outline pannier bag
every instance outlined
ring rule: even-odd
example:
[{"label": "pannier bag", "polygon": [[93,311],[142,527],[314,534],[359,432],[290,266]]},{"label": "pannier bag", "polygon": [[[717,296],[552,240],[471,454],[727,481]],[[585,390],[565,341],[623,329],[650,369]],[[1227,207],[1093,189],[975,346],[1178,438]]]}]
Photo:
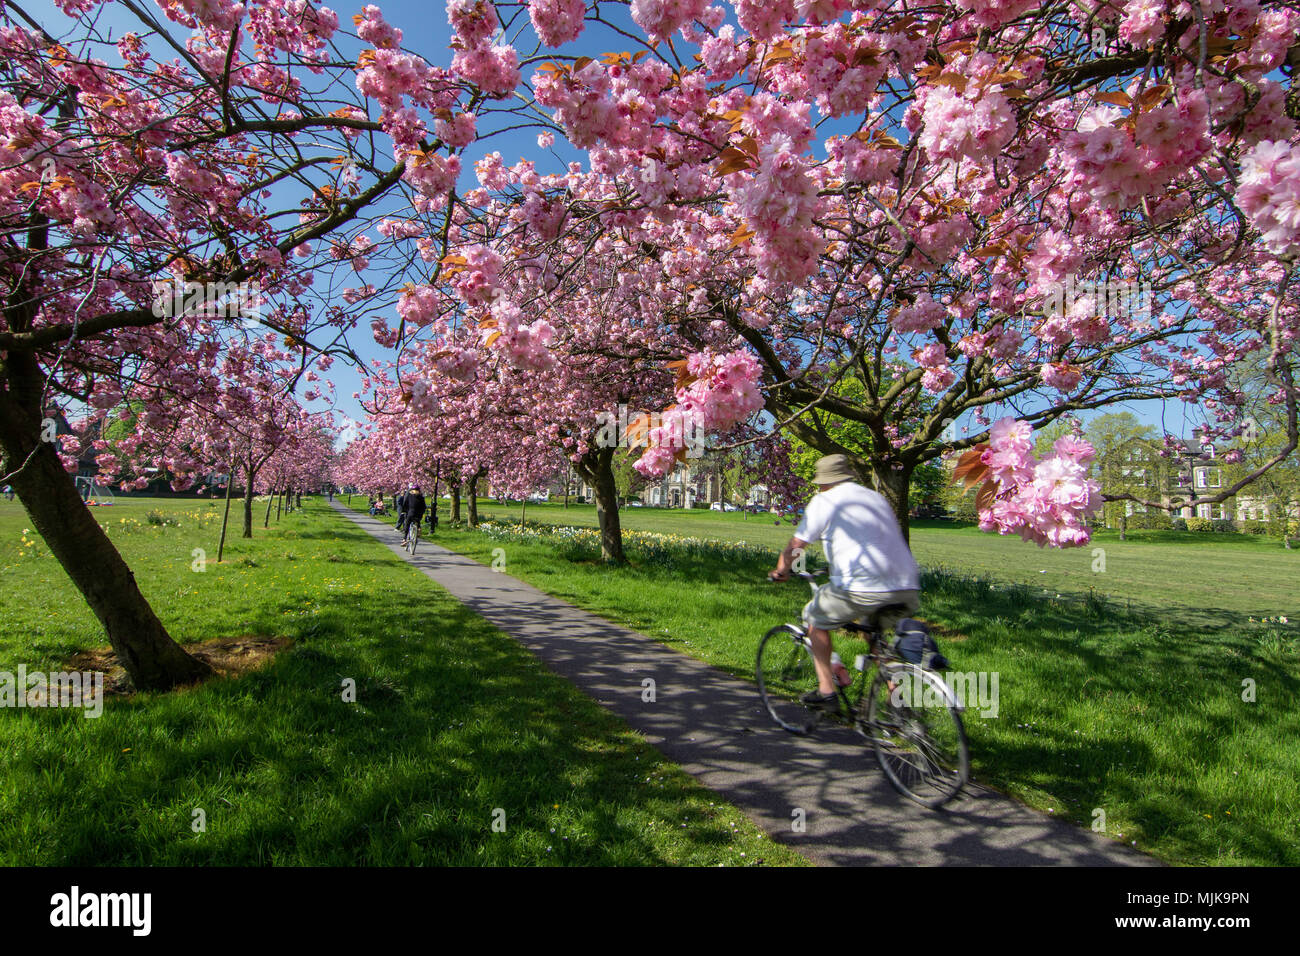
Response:
[{"label": "pannier bag", "polygon": [[943,670],[950,666],[949,662],[941,653],[926,624],[911,618],[904,618],[896,624],[896,636],[890,645],[892,650],[904,660],[931,670]]}]

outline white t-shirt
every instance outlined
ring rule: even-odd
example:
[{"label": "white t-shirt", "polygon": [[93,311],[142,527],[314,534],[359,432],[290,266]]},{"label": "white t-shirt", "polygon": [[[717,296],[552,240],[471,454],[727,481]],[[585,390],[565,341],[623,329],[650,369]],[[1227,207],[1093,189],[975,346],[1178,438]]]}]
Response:
[{"label": "white t-shirt", "polygon": [[794,536],[808,543],[820,537],[830,569],[830,582],[847,591],[868,591],[919,590],[919,569],[904,539],[891,506],[880,493],[853,482],[842,482],[813,497]]}]

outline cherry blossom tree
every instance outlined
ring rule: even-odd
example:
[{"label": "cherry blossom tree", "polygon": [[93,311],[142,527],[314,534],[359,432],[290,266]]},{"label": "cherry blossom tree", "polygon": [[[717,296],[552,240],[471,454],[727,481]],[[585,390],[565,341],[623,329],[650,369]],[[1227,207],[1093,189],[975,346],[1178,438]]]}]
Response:
[{"label": "cherry blossom tree", "polygon": [[514,79],[504,45],[462,50],[474,68],[451,71],[401,49],[402,34],[369,5],[355,19],[355,35],[340,29],[337,14],[308,0],[161,2],[154,9],[132,0],[113,3],[114,15],[134,21],[134,30],[102,30],[97,0],[59,0],[67,20],[41,23],[16,2],[0,7],[0,125],[0,244],[0,450],[4,480],[15,488],[40,533],[92,608],[136,686],[161,689],[205,675],[206,669],[177,646],[140,592],[128,568],[81,502],[43,422],[51,403],[106,414],[137,392],[148,394],[140,420],[148,428],[151,401],[217,407],[220,377],[213,370],[238,339],[272,332],[297,351],[305,380],[339,357],[360,362],[346,338],[374,285],[349,286],[370,265],[392,264],[385,208],[429,210],[445,204],[459,172],[461,151]]},{"label": "cherry blossom tree", "polygon": [[[661,326],[696,348],[673,357],[689,364],[675,397],[691,418],[719,428],[748,412],[754,394],[781,427],[822,452],[846,452],[894,506],[905,528],[909,478],[918,465],[969,448],[1025,455],[1020,428],[989,432],[990,421],[1010,415],[1038,428],[1068,415],[1130,401],[1176,399],[1204,406],[1218,430],[1234,428],[1241,406],[1227,372],[1254,352],[1269,354],[1271,379],[1289,413],[1288,440],[1271,465],[1296,449],[1295,384],[1283,359],[1300,321],[1289,287],[1300,236],[1300,162],[1295,153],[1297,103],[1290,86],[1300,14],[1278,2],[1032,4],[971,1],[933,9],[875,2],[734,5],[736,26],[724,7],[637,1],[630,14],[647,36],[642,50],[600,58],[557,56],[530,77],[532,92],[572,144],[587,149],[592,174],[562,195],[541,176],[522,183],[514,216],[543,228],[590,217],[621,237],[626,269],[654,260],[663,275],[657,299]],[[1061,545],[1087,541],[1082,516],[1098,501],[1077,478],[1087,453],[1074,447],[1040,468],[1007,465],[982,497],[985,526]],[[864,425],[868,441],[845,447],[816,423],[828,415]],[[531,6],[557,40],[568,37],[558,6]],[[558,233],[551,257],[573,256],[577,229]],[[944,436],[959,415],[979,425],[962,439]],[[1032,510],[1057,500],[1050,533]],[[697,53],[693,64],[668,41],[675,35]],[[671,458],[651,453],[645,469],[660,472]],[[1061,468],[1049,497],[1033,488]]]}]

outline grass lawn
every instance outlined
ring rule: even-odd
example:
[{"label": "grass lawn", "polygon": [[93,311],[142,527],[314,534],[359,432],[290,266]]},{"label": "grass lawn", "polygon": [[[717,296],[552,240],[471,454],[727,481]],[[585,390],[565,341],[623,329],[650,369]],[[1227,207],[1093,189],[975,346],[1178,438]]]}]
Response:
[{"label": "grass lawn", "polygon": [[[1099,531],[1090,547],[1064,550],[1042,549],[1014,538],[980,532],[977,527],[938,521],[915,521],[911,526],[910,545],[919,563],[930,568],[944,567],[1006,583],[1025,584],[1053,597],[1058,593],[1087,596],[1090,591],[1122,607],[1153,611],[1178,605],[1181,619],[1205,625],[1246,624],[1248,617],[1300,616],[1300,550],[1286,551],[1277,541],[1242,534],[1130,531],[1126,542],[1119,541],[1117,531]],[[624,508],[619,513],[625,529],[746,542],[780,550],[790,538],[795,526],[785,521],[776,526],[772,517],[682,509]],[[529,504],[527,520],[560,525],[596,527],[595,509],[589,505]],[[480,518],[518,521],[521,505],[480,502]],[[1093,552],[1096,547],[1104,551],[1104,566]],[[440,513],[446,515],[448,501],[442,500]]]},{"label": "grass lawn", "polygon": [[[261,670],[178,692],[109,699],[97,720],[76,710],[0,709],[0,862],[7,865],[440,864],[802,864],[801,858],[762,835],[740,812],[694,782],[616,719],[368,536],[313,500],[264,532],[258,510],[254,540],[230,539],[224,563],[215,564],[220,503],[119,498],[115,506],[95,510],[174,638],[188,641],[243,635],[284,636],[293,644]],[[20,503],[0,500],[0,671],[56,669],[71,653],[103,644],[98,625],[28,522]],[[343,702],[343,682],[350,677],[357,687],[355,703]],[[206,571],[193,571],[196,547],[206,550]],[[204,810],[205,828],[197,833],[196,810]]]},{"label": "grass lawn", "polygon": [[[1300,708],[1300,649],[1296,624],[1251,622],[1249,616],[1294,614],[1300,555],[1254,541],[1098,540],[1107,557],[1106,572],[1091,573],[1091,549],[1058,553],[964,529],[918,528],[912,540],[926,571],[923,617],[939,626],[939,640],[956,671],[999,674],[997,716],[966,711],[975,779],[1086,826],[1105,818],[1105,832],[1173,863],[1300,865]],[[668,538],[631,531],[626,536],[632,567],[618,571],[601,566],[595,532],[501,526],[476,532],[440,525],[435,541],[489,564],[493,548],[504,548],[507,573],[752,681],[755,645],[770,625],[795,618],[807,594],[802,585],[772,586],[762,580],[791,529],[728,514],[627,509],[625,527],[656,529]],[[528,520],[554,521],[591,515],[590,509],[528,506]],[[1045,568],[1055,581],[1078,581],[1074,591],[1044,589],[1039,572]],[[742,536],[754,546],[682,539],[683,530],[700,538]],[[518,519],[519,507],[485,504],[480,513]],[[860,648],[840,637],[836,647],[847,660]]]}]

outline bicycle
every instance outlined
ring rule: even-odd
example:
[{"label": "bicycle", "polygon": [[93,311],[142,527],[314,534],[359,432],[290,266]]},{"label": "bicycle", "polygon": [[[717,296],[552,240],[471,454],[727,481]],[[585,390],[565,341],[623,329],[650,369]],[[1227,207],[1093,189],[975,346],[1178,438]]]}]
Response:
[{"label": "bicycle", "polygon": [[420,522],[408,519],[405,533],[403,541],[403,547],[410,555],[414,556],[419,539],[420,533]]},{"label": "bicycle", "polygon": [[[852,728],[870,744],[889,782],[899,793],[933,810],[953,800],[969,780],[968,744],[960,714],[962,706],[944,679],[933,671],[903,659],[890,646],[879,627],[880,617],[907,610],[902,604],[879,607],[864,623],[848,623],[843,630],[866,636],[868,653],[856,655],[855,667],[860,676],[842,687],[837,679],[837,711],[833,714],[806,706],[798,700],[800,694],[818,689],[810,642],[803,625],[781,624],[768,631],[759,644],[755,668],[760,694],[769,713],[784,730],[800,735],[810,734],[824,718]],[[798,573],[814,591],[818,588],[812,574]],[[874,679],[867,685],[868,663],[874,668]]]}]

